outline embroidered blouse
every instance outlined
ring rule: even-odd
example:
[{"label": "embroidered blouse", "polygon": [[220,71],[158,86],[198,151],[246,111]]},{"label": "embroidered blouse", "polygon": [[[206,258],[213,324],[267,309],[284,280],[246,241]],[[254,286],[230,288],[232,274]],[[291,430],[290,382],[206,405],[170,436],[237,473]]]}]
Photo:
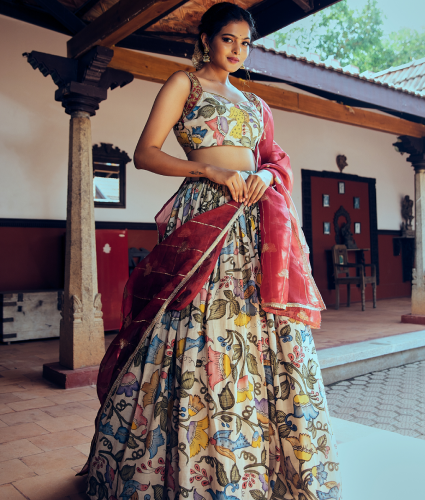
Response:
[{"label": "embroidered blouse", "polygon": [[263,122],[263,111],[260,99],[252,93],[242,92],[247,99],[234,103],[223,96],[210,92],[204,91],[197,77],[192,73],[185,72],[191,82],[191,91],[185,105],[181,118],[174,127],[174,132],[178,141],[187,155],[192,150],[216,146],[240,146],[248,148],[254,151],[262,135],[264,127]]}]

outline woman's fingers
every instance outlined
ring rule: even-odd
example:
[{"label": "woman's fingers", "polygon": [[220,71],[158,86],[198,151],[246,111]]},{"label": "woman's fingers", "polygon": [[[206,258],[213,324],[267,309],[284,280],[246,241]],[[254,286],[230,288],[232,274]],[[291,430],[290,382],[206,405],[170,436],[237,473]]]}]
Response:
[{"label": "woman's fingers", "polygon": [[260,186],[260,188],[259,192],[256,192],[255,197],[254,197],[252,202],[253,204],[257,202],[261,199],[265,192],[267,188],[267,187],[265,184],[264,186]]}]

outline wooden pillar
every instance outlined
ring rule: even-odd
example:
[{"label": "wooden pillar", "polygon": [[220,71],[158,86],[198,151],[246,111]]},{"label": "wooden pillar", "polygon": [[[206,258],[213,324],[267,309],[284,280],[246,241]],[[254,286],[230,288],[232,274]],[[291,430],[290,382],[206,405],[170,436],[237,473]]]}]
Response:
[{"label": "wooden pillar", "polygon": [[104,354],[104,334],[101,307],[101,297],[98,293],[97,280],[93,186],[92,148],[90,114],[84,111],[74,111],[71,115],[70,122],[67,213],[64,302],[60,330],[60,364],[66,368],[75,369],[99,364]]},{"label": "wooden pillar", "polygon": [[412,272],[412,295],[411,312],[412,316],[416,316],[420,315],[425,317],[425,266],[424,268],[425,260],[425,155],[422,155],[422,158],[412,158],[412,165],[415,170],[415,266]]},{"label": "wooden pillar", "polygon": [[401,321],[407,323],[421,324],[425,325],[425,138],[417,138],[409,136],[400,136],[394,145],[400,153],[407,153],[410,155],[406,160],[412,164],[415,172],[415,263],[412,272],[411,314],[402,316]]},{"label": "wooden pillar", "polygon": [[59,362],[45,364],[43,368],[43,376],[65,388],[77,387],[96,383],[98,367],[105,351],[101,298],[97,286],[97,276],[94,211],[92,146],[90,117],[95,115],[100,103],[107,99],[107,90],[123,86],[133,81],[133,74],[107,67],[113,56],[113,50],[106,47],[95,47],[78,59],[71,59],[33,51],[24,54],[34,69],[39,69],[44,76],[51,75],[58,88],[55,93],[55,100],[61,102],[67,114],[71,116],[70,125],[67,207],[66,249],[64,298],[60,328],[60,349]]}]

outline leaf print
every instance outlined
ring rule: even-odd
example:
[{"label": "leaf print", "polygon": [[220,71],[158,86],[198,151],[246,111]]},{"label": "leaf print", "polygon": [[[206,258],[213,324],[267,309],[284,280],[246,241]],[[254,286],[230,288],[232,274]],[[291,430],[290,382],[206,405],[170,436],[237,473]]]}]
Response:
[{"label": "leaf print", "polygon": [[261,500],[265,499],[265,497],[262,491],[258,489],[254,489],[256,490],[249,490],[251,495],[254,500]]},{"label": "leaf print", "polygon": [[229,315],[227,319],[230,319],[235,316],[238,316],[240,312],[240,308],[239,304],[237,300],[232,300],[230,303],[229,311]]},{"label": "leaf print", "polygon": [[230,478],[232,483],[237,483],[240,481],[241,477],[238,468],[236,464],[234,464],[231,471],[231,476]]},{"label": "leaf print", "polygon": [[266,464],[267,454],[266,449],[264,448],[261,454],[261,462],[262,464]]},{"label": "leaf print", "polygon": [[273,496],[272,494],[271,500],[278,500],[283,498],[287,491],[285,484],[284,484],[279,476],[277,476],[276,484],[275,485],[273,489]]},{"label": "leaf print", "polygon": [[302,338],[300,333],[297,329],[295,337],[297,343],[301,348],[302,344]]},{"label": "leaf print", "polygon": [[127,446],[131,449],[135,449],[138,448],[139,444],[136,441],[133,435],[131,433],[127,442]]},{"label": "leaf print", "polygon": [[234,146],[236,145],[232,142],[234,141],[228,140],[224,140],[222,144],[222,145],[229,146]]},{"label": "leaf print", "polygon": [[215,107],[211,105],[207,105],[205,106],[204,106],[198,110],[198,119],[199,117],[210,118],[215,112]]},{"label": "leaf print", "polygon": [[279,436],[282,439],[284,439],[288,437],[291,431],[291,427],[285,424],[282,424],[278,426]]},{"label": "leaf print", "polygon": [[182,376],[181,386],[182,388],[187,390],[192,388],[194,384],[195,378],[195,373],[196,372],[193,371],[189,372],[184,372]]},{"label": "leaf print", "polygon": [[209,309],[210,311],[210,315],[207,321],[213,320],[220,319],[226,314],[226,307],[228,302],[226,300],[222,299],[216,299],[212,304]]},{"label": "leaf print", "polygon": [[318,365],[313,359],[309,359],[308,364],[308,368],[309,374],[313,376],[313,378],[316,374],[316,372]]},{"label": "leaf print", "polygon": [[288,399],[290,392],[290,385],[287,379],[281,383],[281,399],[284,400]]},{"label": "leaf print", "polygon": [[119,471],[120,475],[124,482],[132,479],[135,473],[136,465],[131,466],[129,465],[124,465],[122,469]]},{"label": "leaf print", "polygon": [[[162,500],[163,498],[164,485],[153,485],[154,493],[154,500]],[[139,498],[138,496],[137,498]]]},{"label": "leaf print", "polygon": [[216,107],[216,110],[219,115],[221,115],[225,114],[227,110],[225,106],[221,105],[220,105]]},{"label": "leaf print", "polygon": [[277,419],[277,423],[280,424],[284,423],[285,421],[286,415],[283,411],[279,410],[277,410],[276,415]]},{"label": "leaf print", "polygon": [[255,286],[251,285],[247,287],[244,293],[244,298],[247,299],[251,297],[254,294],[255,290]]},{"label": "leaf print", "polygon": [[251,141],[248,137],[244,136],[242,136],[239,142],[241,143],[243,147],[251,148]]},{"label": "leaf print", "polygon": [[196,322],[202,324],[203,322],[203,316],[201,314],[197,313],[196,313],[192,315],[194,316],[193,317]]},{"label": "leaf print", "polygon": [[257,363],[257,360],[253,354],[249,353],[248,352],[246,360],[248,369],[249,372],[254,375],[259,375]]},{"label": "leaf print", "polygon": [[232,392],[229,388],[229,386],[230,382],[228,382],[222,391],[218,396],[220,405],[223,410],[230,410],[235,404],[235,399]]},{"label": "leaf print", "polygon": [[217,460],[216,461],[216,468],[217,480],[220,485],[220,486],[225,487],[229,482],[225,469],[223,464]]},{"label": "leaf print", "polygon": [[317,442],[318,444],[318,448],[320,448],[326,446],[327,442],[327,437],[324,433],[321,437],[319,437]]},{"label": "leaf print", "polygon": [[212,105],[216,106],[220,106],[220,102],[213,98],[206,98],[205,101]]},{"label": "leaf print", "polygon": [[234,352],[232,359],[234,361],[239,361],[242,355],[242,349],[241,345],[237,344],[233,346],[233,354]]}]

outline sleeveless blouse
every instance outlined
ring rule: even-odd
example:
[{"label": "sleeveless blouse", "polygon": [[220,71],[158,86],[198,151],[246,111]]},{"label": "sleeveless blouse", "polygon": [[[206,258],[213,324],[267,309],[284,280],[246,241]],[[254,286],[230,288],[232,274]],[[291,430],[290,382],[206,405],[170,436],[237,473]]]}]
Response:
[{"label": "sleeveless blouse", "polygon": [[246,99],[234,104],[223,96],[210,92],[204,91],[198,79],[194,73],[183,72],[189,77],[191,84],[191,91],[187,100],[180,119],[173,129],[179,143],[187,154],[192,150],[217,146],[239,146],[248,148],[254,151],[263,133],[264,128],[263,111],[261,101],[254,93],[244,92]]}]

